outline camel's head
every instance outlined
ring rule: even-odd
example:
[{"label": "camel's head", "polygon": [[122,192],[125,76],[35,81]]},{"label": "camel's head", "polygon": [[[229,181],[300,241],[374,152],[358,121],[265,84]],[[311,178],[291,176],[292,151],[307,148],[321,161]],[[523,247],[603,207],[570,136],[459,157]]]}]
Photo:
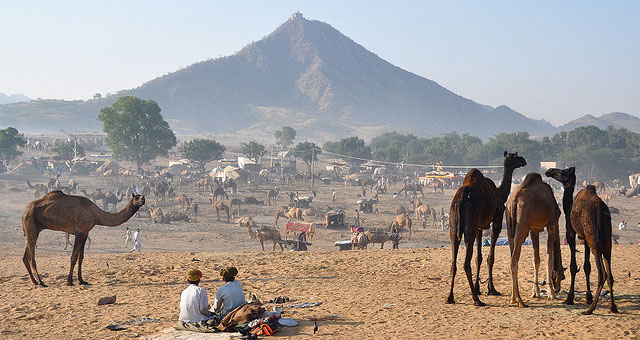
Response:
[{"label": "camel's head", "polygon": [[559,269],[553,269],[551,275],[552,282],[552,286],[555,292],[555,293],[559,293],[561,289],[561,281],[565,279],[564,271],[567,269],[562,267],[558,270]]},{"label": "camel's head", "polygon": [[575,167],[571,167],[569,168],[563,169],[551,168],[545,171],[545,176],[552,178],[558,181],[564,185],[572,183],[575,184],[576,177],[575,176]]},{"label": "camel's head", "polygon": [[135,208],[136,207],[138,209],[144,205],[145,203],[145,196],[133,193],[132,192],[132,196],[131,201]]},{"label": "camel's head", "polygon": [[509,168],[514,169],[526,166],[528,164],[527,163],[524,157],[518,156],[517,152],[513,153],[509,153],[506,151],[504,151],[504,166]]}]

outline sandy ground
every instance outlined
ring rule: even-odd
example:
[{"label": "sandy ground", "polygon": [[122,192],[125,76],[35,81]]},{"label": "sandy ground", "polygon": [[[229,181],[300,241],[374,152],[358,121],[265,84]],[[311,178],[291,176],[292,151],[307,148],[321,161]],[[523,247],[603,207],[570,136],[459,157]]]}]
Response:
[{"label": "sandy ground", "polygon": [[[0,338],[90,339],[127,338],[136,334],[148,337],[171,325],[177,320],[179,295],[185,286],[183,276],[187,268],[196,267],[205,273],[203,284],[213,294],[221,282],[215,274],[220,267],[233,264],[240,269],[239,279],[247,292],[254,292],[265,301],[284,294],[297,302],[322,301],[323,305],[307,309],[285,309],[286,315],[301,321],[300,327],[280,329],[279,336],[298,339],[307,337],[384,339],[391,338],[456,338],[472,336],[499,338],[557,336],[572,338],[632,338],[640,336],[640,245],[628,245],[640,241],[638,199],[614,197],[609,204],[620,209],[621,214],[613,215],[614,231],[620,242],[613,250],[614,289],[621,314],[608,313],[608,301],[602,301],[594,316],[579,315],[585,307],[583,294],[577,296],[577,306],[564,306],[558,301],[529,299],[533,277],[530,248],[524,247],[520,273],[521,294],[532,307],[523,310],[508,305],[508,296],[482,297],[488,308],[473,307],[459,257],[459,269],[456,281],[456,305],[443,304],[448,291],[451,256],[447,231],[430,225],[424,231],[414,219],[414,232],[409,241],[405,232],[400,251],[376,250],[338,252],[332,243],[349,237],[348,230],[318,229],[309,252],[261,252],[258,242],[234,224],[216,220],[215,213],[208,206],[209,196],[198,194],[194,185],[175,189],[200,203],[201,212],[197,223],[152,224],[147,218],[133,218],[122,226],[111,228],[99,226],[91,231],[92,244],[85,257],[84,276],[92,285],[85,287],[68,287],[64,285],[69,266],[70,251],[64,251],[64,236],[61,232],[44,231],[38,241],[38,268],[49,288],[32,287],[21,260],[24,242],[20,218],[26,203],[34,198],[25,185],[27,178],[33,183],[44,183],[48,178],[0,175],[0,192],[4,197],[0,209],[1,255],[5,260],[0,263],[0,309],[5,317],[0,322]],[[318,198],[311,206],[322,212],[335,208],[346,209],[349,223],[353,221],[355,204],[361,188],[336,183],[316,186]],[[380,196],[379,213],[362,216],[365,227],[387,227],[393,218],[396,206],[409,206],[410,197],[393,198],[388,194]],[[511,280],[507,265],[509,247],[499,247],[495,268],[496,288],[504,294],[510,294]],[[89,193],[99,187],[106,191],[131,181],[124,178],[117,181],[85,176],[75,178]],[[259,224],[272,225],[276,207],[244,205],[240,214],[253,216]],[[124,245],[124,228],[142,229],[143,253],[129,254]],[[127,325],[127,331],[113,332],[103,328],[112,322],[124,322],[141,317],[157,318],[162,321],[143,325]],[[425,199],[439,213],[441,207],[448,207],[455,190],[449,189],[443,194],[426,193]],[[265,199],[269,184],[258,187],[240,187],[238,196]],[[117,304],[97,307],[98,298],[114,294],[118,296]],[[281,188],[281,192],[294,190],[303,195],[311,195],[309,184]],[[584,274],[580,272],[577,279],[578,292],[584,291]],[[617,225],[623,218],[627,220],[629,230],[617,231]],[[563,246],[564,266],[568,267],[569,249]],[[318,320],[320,332],[313,335],[313,320]],[[331,202],[331,189],[337,190],[338,202]],[[164,203],[165,209],[177,210],[177,203]],[[486,260],[480,278],[486,279]],[[594,283],[597,275],[594,266],[591,279]],[[544,264],[541,268],[541,278],[546,277]],[[321,221],[324,217],[310,217],[314,221]],[[149,196],[148,203],[158,203]],[[286,204],[281,197],[278,206]],[[389,192],[400,189],[397,184]]]}]

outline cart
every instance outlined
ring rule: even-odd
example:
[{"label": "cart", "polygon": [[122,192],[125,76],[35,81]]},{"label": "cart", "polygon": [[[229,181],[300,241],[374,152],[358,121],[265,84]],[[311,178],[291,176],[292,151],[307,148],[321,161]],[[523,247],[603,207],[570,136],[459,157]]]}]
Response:
[{"label": "cart", "polygon": [[346,227],[345,220],[345,212],[342,210],[337,210],[335,211],[330,211],[326,213],[325,218],[325,226],[328,228],[339,228]]}]

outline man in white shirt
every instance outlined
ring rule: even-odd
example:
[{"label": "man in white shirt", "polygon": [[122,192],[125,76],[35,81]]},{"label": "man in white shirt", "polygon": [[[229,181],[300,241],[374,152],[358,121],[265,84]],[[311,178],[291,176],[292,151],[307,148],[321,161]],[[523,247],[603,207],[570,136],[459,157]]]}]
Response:
[{"label": "man in white shirt", "polygon": [[225,282],[217,291],[215,300],[210,310],[210,311],[218,314],[221,320],[229,313],[238,307],[246,303],[245,296],[240,282],[236,281],[234,277],[238,274],[238,270],[234,267],[229,267],[221,269],[220,274]]},{"label": "man in white shirt", "polygon": [[126,228],[126,235],[125,244],[125,248],[127,248],[130,242],[133,244],[133,240],[131,231],[127,226]]},{"label": "man in white shirt", "polygon": [[626,230],[626,224],[625,220],[622,220],[620,223],[618,228],[620,229],[618,230]]},{"label": "man in white shirt", "polygon": [[184,329],[192,331],[205,332],[216,332],[215,328],[219,322],[219,318],[208,310],[208,296],[205,288],[198,286],[203,273],[198,270],[190,269],[186,274],[189,285],[181,294],[180,305],[180,312],[178,322],[175,326],[176,329]]},{"label": "man in white shirt", "polygon": [[133,237],[133,242],[134,248],[133,246],[132,252],[140,252],[141,250],[141,243],[140,230],[138,227],[137,230],[134,234]]}]

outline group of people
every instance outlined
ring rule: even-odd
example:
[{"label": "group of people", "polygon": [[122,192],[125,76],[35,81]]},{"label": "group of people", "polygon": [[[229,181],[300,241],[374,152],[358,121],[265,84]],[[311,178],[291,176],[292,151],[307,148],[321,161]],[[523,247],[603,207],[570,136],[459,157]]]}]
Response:
[{"label": "group of people", "polygon": [[132,248],[131,252],[140,252],[141,250],[141,243],[140,228],[137,228],[136,232],[132,235],[131,230],[127,227],[126,226],[126,231],[125,248],[128,247],[128,246],[130,242],[133,246],[133,250]]},{"label": "group of people", "polygon": [[240,282],[236,281],[235,276],[239,273],[236,267],[227,267],[220,270],[220,274],[223,278],[224,284],[217,290],[213,304],[209,305],[208,295],[205,288],[198,286],[203,275],[201,271],[196,269],[189,269],[186,274],[186,279],[189,285],[181,294],[180,305],[180,311],[178,324],[179,328],[198,331],[214,330],[225,316],[237,308],[246,304],[245,295]]}]

